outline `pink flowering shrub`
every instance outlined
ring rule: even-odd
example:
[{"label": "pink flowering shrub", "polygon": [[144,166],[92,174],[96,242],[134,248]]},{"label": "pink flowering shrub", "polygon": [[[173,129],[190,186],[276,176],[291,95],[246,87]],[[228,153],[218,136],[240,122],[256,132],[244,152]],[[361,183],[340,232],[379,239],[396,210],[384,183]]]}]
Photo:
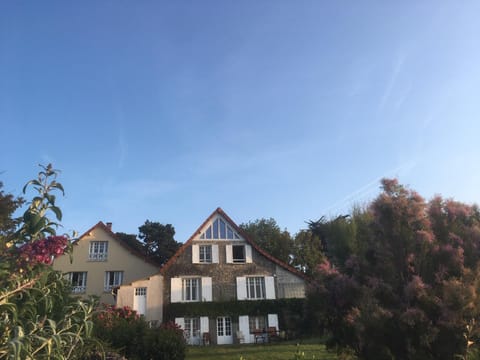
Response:
[{"label": "pink flowering shrub", "polygon": [[66,236],[51,236],[32,242],[27,243],[18,248],[18,265],[23,268],[27,266],[31,267],[40,264],[50,265],[55,257],[64,254],[65,251],[68,245],[68,240]]}]

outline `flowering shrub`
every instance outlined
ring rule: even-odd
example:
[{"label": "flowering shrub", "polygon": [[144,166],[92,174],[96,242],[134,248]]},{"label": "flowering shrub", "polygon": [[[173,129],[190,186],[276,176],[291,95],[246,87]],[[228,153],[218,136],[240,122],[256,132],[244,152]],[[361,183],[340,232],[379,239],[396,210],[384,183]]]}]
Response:
[{"label": "flowering shrub", "polygon": [[49,237],[38,240],[34,242],[27,243],[18,248],[18,264],[20,268],[31,267],[40,264],[50,265],[55,257],[64,254],[68,244],[68,238],[65,236],[49,236]]},{"label": "flowering shrub", "polygon": [[67,236],[56,236],[56,230],[59,224],[49,218],[50,214],[54,215],[57,221],[61,220],[62,213],[55,203],[55,197],[51,192],[55,190],[63,191],[62,185],[56,181],[57,172],[50,165],[43,167],[37,179],[30,181],[24,188],[24,193],[32,185],[38,194],[33,198],[23,216],[16,232],[4,237],[0,232],[0,242],[4,250],[0,253],[0,357],[16,360],[25,359],[81,359],[92,349],[102,354],[100,345],[92,336],[92,316],[95,305],[94,301],[81,301],[70,296],[69,288],[61,273],[54,271],[50,265],[54,257],[69,251],[70,245]]}]

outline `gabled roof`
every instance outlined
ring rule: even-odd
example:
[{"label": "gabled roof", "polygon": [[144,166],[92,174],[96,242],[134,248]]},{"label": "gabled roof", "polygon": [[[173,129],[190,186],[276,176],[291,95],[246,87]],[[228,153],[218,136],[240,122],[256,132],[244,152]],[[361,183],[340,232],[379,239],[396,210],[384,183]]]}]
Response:
[{"label": "gabled roof", "polygon": [[160,269],[160,265],[150,259],[138,251],[127,244],[116,235],[111,229],[111,228],[106,225],[100,220],[96,225],[93,226],[71,243],[75,245],[83,238],[89,235],[93,230],[97,229],[101,229],[105,231],[111,237],[116,241],[125,249],[130,253],[135,256],[152,265]]},{"label": "gabled roof", "polygon": [[192,235],[177,251],[162,267],[159,272],[163,274],[176,260],[192,243],[194,239],[198,236],[208,223],[214,219],[218,215],[224,218],[232,228],[244,238],[246,242],[250,244],[253,248],[263,256],[276,264],[300,277],[307,279],[307,276],[293,267],[278,259],[264,250],[260,247],[239,227],[236,224],[219,206],[199,227]]}]

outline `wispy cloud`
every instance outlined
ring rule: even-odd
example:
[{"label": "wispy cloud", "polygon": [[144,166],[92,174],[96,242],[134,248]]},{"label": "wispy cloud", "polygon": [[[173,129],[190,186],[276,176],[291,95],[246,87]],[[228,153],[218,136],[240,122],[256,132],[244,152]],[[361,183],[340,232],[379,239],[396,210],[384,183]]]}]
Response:
[{"label": "wispy cloud", "polygon": [[378,108],[378,112],[382,112],[386,104],[389,100],[396,85],[399,75],[401,72],[406,60],[406,55],[402,54],[397,57],[395,62],[390,76],[385,89],[381,98]]},{"label": "wispy cloud", "polygon": [[378,193],[380,185],[380,180],[387,177],[403,177],[412,171],[418,162],[418,159],[411,159],[392,169],[385,171],[382,175],[367,183],[361,186],[345,196],[345,197],[329,206],[323,210],[323,213],[341,212],[351,210],[348,208],[357,203],[361,203],[368,200],[376,193]]}]

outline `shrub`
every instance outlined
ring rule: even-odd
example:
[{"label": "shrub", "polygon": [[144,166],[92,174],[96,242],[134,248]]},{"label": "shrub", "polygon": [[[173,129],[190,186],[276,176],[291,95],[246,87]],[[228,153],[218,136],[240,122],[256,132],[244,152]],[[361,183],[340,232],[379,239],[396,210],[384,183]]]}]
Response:
[{"label": "shrub", "polygon": [[177,325],[170,321],[169,323],[163,324],[158,328],[149,330],[144,338],[143,347],[144,351],[142,359],[157,360],[181,360],[185,359],[186,348],[186,344],[184,339],[183,332]]}]

